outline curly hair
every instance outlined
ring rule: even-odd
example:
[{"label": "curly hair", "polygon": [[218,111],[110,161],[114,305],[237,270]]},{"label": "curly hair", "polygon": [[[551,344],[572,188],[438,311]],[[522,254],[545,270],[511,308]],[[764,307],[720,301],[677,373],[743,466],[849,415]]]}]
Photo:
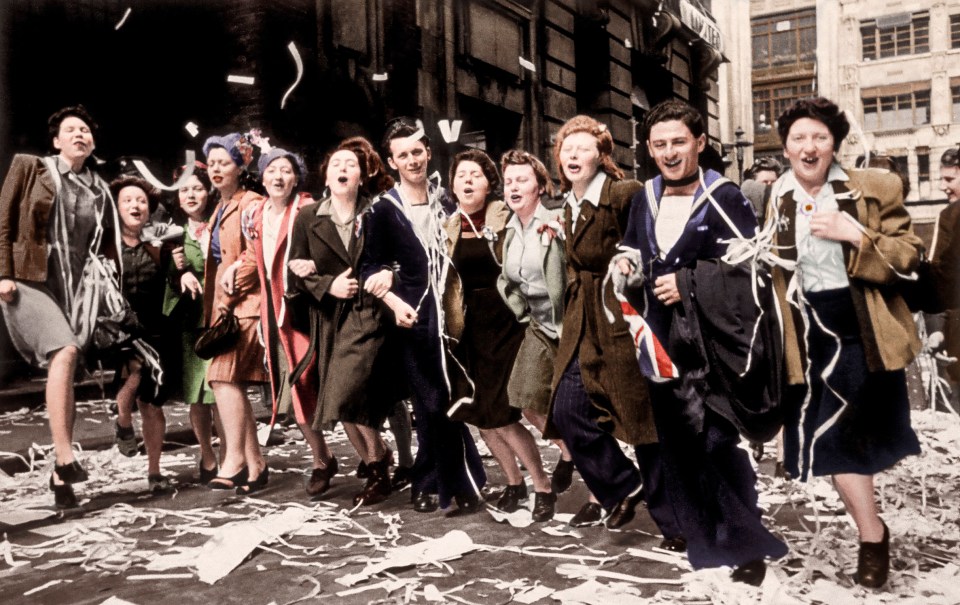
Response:
[{"label": "curly hair", "polygon": [[124,175],[112,181],[109,185],[110,191],[116,203],[118,199],[120,191],[127,187],[136,187],[142,190],[147,197],[149,210],[152,213],[157,210],[160,200],[160,191],[152,186],[149,182],[139,176],[131,175]]},{"label": "curly hair", "polygon": [[470,161],[479,165],[484,175],[488,182],[487,202],[494,198],[501,183],[500,175],[495,164],[489,156],[484,152],[478,149],[467,149],[456,154],[451,163],[449,173],[449,181],[451,193],[454,179],[457,169],[460,163],[466,161]]},{"label": "curly hair", "polygon": [[531,167],[536,177],[539,187],[542,188],[547,196],[552,197],[555,195],[555,190],[554,185],[547,169],[543,163],[534,155],[522,150],[516,149],[511,149],[503,154],[501,158],[501,173],[505,174],[508,166],[514,166],[527,165]]},{"label": "curly hair", "polygon": [[[399,138],[405,138],[416,134],[419,128],[415,120],[409,117],[398,117],[387,123],[381,145],[386,157],[390,157],[391,153],[390,144],[392,140]],[[430,149],[430,139],[425,133],[419,140],[423,143],[426,148]]]},{"label": "curly hair", "polygon": [[843,141],[849,132],[850,125],[842,110],[835,103],[823,97],[804,99],[799,100],[781,114],[777,120],[777,131],[785,148],[790,129],[797,120],[808,118],[821,122],[827,127],[834,139],[834,152],[838,151]]},{"label": "curly hair", "polygon": [[623,170],[615,163],[612,156],[613,150],[613,139],[606,125],[589,116],[583,115],[577,115],[563,124],[556,134],[554,148],[554,160],[558,168],[562,192],[567,191],[573,186],[564,173],[560,158],[560,151],[564,141],[568,136],[580,132],[585,132],[596,138],[599,154],[600,169],[616,180],[621,180],[624,176]]},{"label": "curly hair", "polygon": [[395,180],[387,173],[385,165],[371,142],[362,136],[355,136],[342,140],[337,148],[353,151],[361,161],[361,165],[365,166],[361,188],[361,192],[365,195],[372,198],[392,188],[395,184]]},{"label": "curly hair", "polygon": [[699,138],[705,131],[702,115],[691,105],[677,99],[670,99],[654,106],[645,116],[643,124],[644,140],[648,140],[651,128],[656,124],[669,121],[680,121],[687,127],[695,138]]}]

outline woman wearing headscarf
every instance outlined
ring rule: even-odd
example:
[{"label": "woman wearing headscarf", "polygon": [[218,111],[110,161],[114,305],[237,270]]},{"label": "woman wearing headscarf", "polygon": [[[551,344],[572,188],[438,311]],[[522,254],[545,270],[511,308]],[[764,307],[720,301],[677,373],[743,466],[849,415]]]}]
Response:
[{"label": "woman wearing headscarf", "polygon": [[783,308],[784,346],[787,377],[792,385],[806,385],[802,402],[791,409],[784,429],[785,463],[793,477],[830,476],[857,528],[860,542],[856,581],[865,587],[882,587],[889,574],[889,530],[878,514],[873,477],[906,456],[920,453],[918,438],[912,429],[904,369],[921,348],[911,313],[895,285],[917,268],[922,247],[903,202],[901,179],[887,171],[842,169],[834,157],[851,126],[837,105],[823,97],[798,101],[777,118],[777,127],[790,168],[773,186],[767,224],[777,225],[773,249],[785,260],[795,262],[792,272],[780,264],[774,267],[774,284]]},{"label": "woman wearing headscarf", "polygon": [[[260,326],[265,344],[274,420],[280,414],[292,413],[310,449],[312,456],[311,474],[305,487],[308,496],[314,498],[325,492],[337,465],[328,448],[321,431],[311,425],[316,407],[318,386],[317,374],[312,371],[303,372],[295,380],[291,380],[292,369],[307,355],[310,343],[303,324],[303,319],[284,297],[287,284],[286,264],[293,225],[300,211],[314,202],[310,194],[299,191],[306,176],[306,169],[301,156],[281,148],[273,148],[262,153],[258,160],[258,167],[267,198],[243,211],[241,221],[247,248],[243,262],[248,267],[252,264],[259,279],[259,289],[261,293]],[[265,466],[262,472],[238,490],[249,495],[267,485],[270,469]]]},{"label": "woman wearing headscarf", "polygon": [[321,388],[313,421],[315,427],[329,426],[340,420],[348,437],[369,472],[364,488],[353,497],[354,504],[372,505],[384,501],[392,490],[389,466],[393,455],[380,438],[379,429],[397,397],[402,382],[390,336],[394,331],[385,318],[383,304],[361,288],[357,276],[364,240],[362,221],[371,201],[360,192],[368,161],[361,148],[341,146],[327,156],[321,168],[329,194],[316,204],[304,208],[294,225],[290,255],[291,287],[309,301],[310,320],[318,359]]},{"label": "woman wearing headscarf", "polygon": [[97,125],[81,105],[58,110],[48,119],[48,138],[56,155],[42,157],[19,154],[14,157],[0,193],[0,306],[14,347],[30,364],[47,369],[46,402],[55,458],[50,483],[58,509],[78,506],[72,484],[88,480],[88,474],[76,460],[72,448],[75,408],[73,380],[81,353],[88,345],[99,308],[80,308],[88,282],[83,278],[86,265],[102,255],[115,273],[120,269],[120,232],[115,209],[107,184],[97,174],[89,161],[94,150]]},{"label": "woman wearing headscarf", "polygon": [[[194,345],[204,326],[203,315],[204,264],[208,253],[210,234],[207,225],[214,207],[210,202],[212,186],[204,163],[196,162],[191,176],[178,190],[178,196],[180,223],[184,231],[183,245],[173,250],[164,297],[163,311],[179,329],[181,336],[181,354],[182,388],[184,401],[190,406],[190,422],[200,450],[198,465],[198,481],[204,485],[218,475],[218,456],[212,445],[213,428],[216,424],[217,433],[222,436],[224,431],[215,407],[213,393],[206,381],[206,374],[209,362],[198,357],[194,350]],[[186,167],[175,170],[174,179],[179,180]],[[221,448],[221,457],[225,450]]]},{"label": "woman wearing headscarf", "polygon": [[219,415],[223,425],[226,450],[218,475],[207,485],[216,490],[239,489],[250,480],[256,482],[266,465],[257,440],[256,423],[245,389],[250,384],[267,382],[269,378],[263,367],[264,351],[257,334],[261,303],[260,286],[255,263],[242,263],[242,257],[248,248],[247,239],[242,235],[241,216],[251,207],[263,201],[263,196],[247,189],[250,178],[246,171],[253,157],[253,144],[246,134],[233,133],[222,136],[212,136],[205,141],[203,148],[211,181],[220,198],[209,223],[210,243],[205,265],[204,313],[205,324],[209,326],[223,313],[233,313],[239,322],[240,334],[235,346],[211,359],[206,378],[213,390]]},{"label": "woman wearing headscarf", "polygon": [[518,457],[532,477],[535,494],[533,520],[540,522],[552,519],[556,497],[552,490],[533,436],[520,422],[521,410],[510,405],[507,388],[511,370],[524,334],[523,328],[497,293],[496,286],[501,269],[504,237],[510,213],[505,203],[493,200],[500,181],[494,162],[483,151],[471,149],[456,154],[451,165],[450,176],[451,188],[459,210],[446,221],[447,249],[458,279],[448,280],[444,306],[463,316],[462,333],[453,352],[456,364],[448,364],[455,401],[461,392],[469,399],[450,413],[453,418],[476,426],[506,476],[507,485],[497,504],[498,508],[512,512],[527,503],[527,488],[517,462]]}]

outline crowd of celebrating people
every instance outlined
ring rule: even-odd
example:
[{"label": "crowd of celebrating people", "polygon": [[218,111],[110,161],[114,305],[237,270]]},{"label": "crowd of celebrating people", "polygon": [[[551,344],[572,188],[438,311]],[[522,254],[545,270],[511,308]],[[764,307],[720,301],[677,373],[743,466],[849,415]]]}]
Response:
[{"label": "crowd of celebrating people", "polygon": [[[357,476],[367,480],[351,504],[374,506],[409,484],[413,511],[461,516],[480,510],[486,475],[470,426],[476,427],[507,482],[491,505],[510,513],[530,505],[533,521],[550,520],[576,469],[591,493],[570,524],[623,527],[643,501],[670,551],[685,552],[694,568],[730,566],[733,580],[760,585],[768,561],[786,556],[788,546],[765,527],[758,504],[755,472],[740,441],[783,440],[777,472],[802,480],[829,475],[859,532],[858,583],[882,587],[889,572],[889,531],[877,511],[873,477],[921,448],[912,428],[904,370],[921,348],[909,303],[922,290],[926,308],[957,309],[957,203],[945,210],[928,260],[904,205],[904,183],[887,169],[842,167],[835,157],[850,127],[843,111],[826,98],[796,101],[776,122],[788,168],[768,159],[755,164],[743,188],[698,161],[707,141],[701,113],[680,100],[652,107],[643,122],[644,144],[660,174],[644,182],[628,179],[613,158],[614,140],[604,123],[579,114],[556,132],[552,176],[542,160],[521,149],[506,151],[498,161],[471,147],[453,157],[446,188],[431,173],[431,142],[419,122],[403,117],[386,124],[380,151],[364,137],[347,138],[326,154],[318,170],[325,189],[317,200],[304,190],[308,169],[301,155],[242,132],[209,137],[203,145],[204,161],[177,169],[177,199],[170,225],[155,220],[162,193],[136,174],[104,182],[92,161],[97,125],[82,106],[65,107],[49,118],[50,156],[15,155],[0,194],[0,306],[13,344],[28,362],[47,371],[46,399],[55,460],[49,484],[59,509],[78,506],[73,486],[88,478],[73,449],[74,375],[87,358],[108,357],[116,367],[116,443],[125,456],[139,452],[131,412],[139,410],[151,491],[171,487],[160,466],[165,427],[163,405],[175,391],[182,393],[199,446],[198,478],[211,489],[250,494],[267,487],[270,477],[247,387],[265,384],[274,415],[295,420],[313,457],[305,487],[307,498],[321,499],[340,470],[323,435],[339,422],[357,455]],[[942,157],[941,184],[951,203],[960,199],[960,168],[956,149]],[[530,426],[561,449],[558,464],[548,473]],[[382,435],[385,424],[392,431],[394,452]]]}]

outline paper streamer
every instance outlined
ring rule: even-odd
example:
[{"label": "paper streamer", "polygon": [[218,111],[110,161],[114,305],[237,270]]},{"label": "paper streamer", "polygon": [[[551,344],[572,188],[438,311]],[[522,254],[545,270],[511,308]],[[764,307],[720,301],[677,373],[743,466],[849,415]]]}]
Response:
[{"label": "paper streamer", "polygon": [[143,177],[146,180],[153,186],[164,191],[176,191],[180,189],[193,174],[196,158],[196,153],[192,150],[187,150],[185,154],[185,164],[186,168],[184,172],[176,182],[168,186],[159,181],[150,171],[141,160],[132,160],[134,165]]},{"label": "paper streamer", "polygon": [[232,83],[248,85],[253,85],[255,81],[254,77],[250,76],[243,76],[230,74],[227,78],[227,82]]},{"label": "paper streamer", "polygon": [[451,122],[450,120],[442,120],[438,122],[441,135],[446,143],[455,143],[459,138],[460,132],[462,124],[462,120],[455,120]]},{"label": "paper streamer", "polygon": [[384,72],[385,73],[377,73],[373,74],[372,79],[375,82],[383,82],[388,80],[388,73]]},{"label": "paper streamer", "polygon": [[199,128],[197,124],[191,121],[185,125],[185,129],[191,136],[195,138],[199,133]]},{"label": "paper streamer", "polygon": [[521,56],[518,57],[520,66],[532,72],[536,72],[536,68],[534,64],[530,61]]},{"label": "paper streamer", "polygon": [[125,12],[121,19],[115,26],[115,30],[119,30],[125,23],[127,19],[130,15],[133,9],[128,7]]},{"label": "paper streamer", "polygon": [[420,141],[425,135],[425,129],[423,123],[419,118],[416,121],[417,130],[415,132],[405,139],[408,144],[411,144]]},{"label": "paper streamer", "polygon": [[304,69],[301,56],[294,42],[292,40],[287,47],[291,55],[292,55],[297,68],[297,75],[295,80],[283,97],[280,104],[280,108],[284,109],[289,96],[299,84],[302,78]]}]

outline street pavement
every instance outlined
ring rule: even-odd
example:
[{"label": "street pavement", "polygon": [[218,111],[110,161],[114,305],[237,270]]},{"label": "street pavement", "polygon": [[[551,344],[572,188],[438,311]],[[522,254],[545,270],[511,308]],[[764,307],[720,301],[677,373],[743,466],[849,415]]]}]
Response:
[{"label": "street pavement", "polygon": [[[113,419],[106,401],[81,402],[75,435],[92,480],[77,486],[83,510],[56,515],[47,483],[50,470],[42,455],[49,440],[43,408],[7,409],[0,413],[0,462],[8,477],[0,474],[0,528],[7,538],[0,545],[0,603],[231,603],[284,605],[299,602],[348,603],[566,603],[775,603],[951,603],[948,587],[958,585],[958,485],[960,421],[946,414],[922,416],[925,454],[879,485],[886,519],[895,540],[894,572],[886,590],[864,592],[851,579],[856,565],[856,535],[829,485],[821,481],[806,488],[771,477],[773,461],[769,452],[760,465],[759,491],[769,526],[792,546],[792,554],[771,566],[764,586],[758,589],[728,581],[729,569],[689,573],[684,559],[654,552],[661,538],[641,504],[636,519],[619,532],[600,527],[573,529],[563,522],[586,501],[587,492],[578,475],[572,488],[558,498],[558,520],[519,527],[497,522],[488,511],[458,518],[412,512],[407,489],[380,505],[350,510],[363,481],[353,476],[356,459],[341,430],[326,434],[342,470],[322,502],[308,502],[302,490],[310,457],[296,427],[275,430],[274,445],[265,449],[271,472],[269,487],[250,499],[196,485],[196,454],[184,404],[167,405],[169,451],[164,453],[164,471],[175,478],[176,490],[154,496],[147,492],[145,457],[123,458],[113,445]],[[503,478],[489,454],[484,458],[492,497]],[[413,559],[402,559],[396,549],[440,539]],[[547,469],[553,469],[559,450],[540,441]],[[262,419],[267,411],[258,401],[254,406]]]}]

